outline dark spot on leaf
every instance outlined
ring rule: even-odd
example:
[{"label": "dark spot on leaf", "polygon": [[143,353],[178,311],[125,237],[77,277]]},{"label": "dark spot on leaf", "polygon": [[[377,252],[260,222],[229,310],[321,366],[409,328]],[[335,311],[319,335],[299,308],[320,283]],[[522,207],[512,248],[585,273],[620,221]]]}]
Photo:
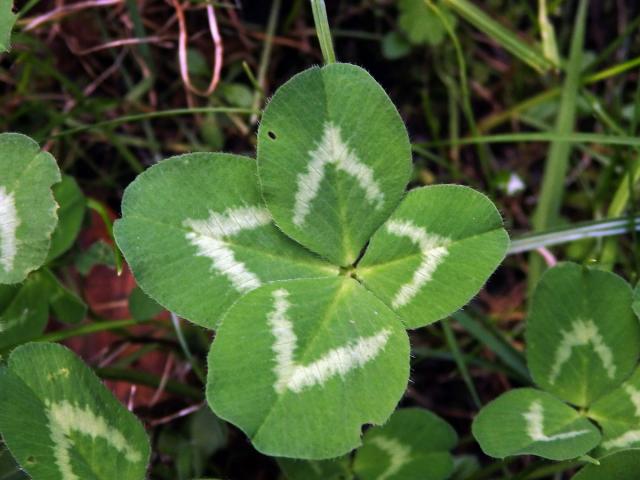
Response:
[{"label": "dark spot on leaf", "polygon": [[36,463],[35,458],[33,456],[29,456],[26,460],[26,463],[31,464],[32,464]]},{"label": "dark spot on leaf", "polygon": [[275,132],[271,131],[268,131],[268,135],[272,140],[276,140],[277,136],[276,136]]}]

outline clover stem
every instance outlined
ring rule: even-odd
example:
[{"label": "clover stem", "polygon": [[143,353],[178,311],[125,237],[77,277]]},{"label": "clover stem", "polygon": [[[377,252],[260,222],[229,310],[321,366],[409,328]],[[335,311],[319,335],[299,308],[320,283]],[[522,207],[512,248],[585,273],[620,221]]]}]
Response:
[{"label": "clover stem", "polygon": [[326,8],[324,0],[311,0],[311,3],[315,26],[325,64],[331,64],[336,62],[336,59],[327,16]]}]

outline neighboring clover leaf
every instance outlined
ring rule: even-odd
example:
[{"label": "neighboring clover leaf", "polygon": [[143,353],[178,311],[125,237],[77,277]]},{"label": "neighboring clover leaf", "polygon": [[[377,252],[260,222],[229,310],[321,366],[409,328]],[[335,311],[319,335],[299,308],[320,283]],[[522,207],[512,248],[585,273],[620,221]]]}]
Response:
[{"label": "neighboring clover leaf", "polygon": [[0,431],[7,446],[21,466],[34,480],[78,480],[82,479],[111,480],[138,480],[144,478],[151,448],[144,429],[137,419],[118,402],[89,368],[69,350],[58,344],[39,344],[20,345],[10,356],[7,368],[0,370]]},{"label": "neighboring clover leaf", "polygon": [[630,449],[608,455],[599,459],[598,464],[589,464],[582,468],[571,480],[637,480],[640,469],[640,449]]},{"label": "neighboring clover leaf", "polygon": [[[482,409],[473,423],[473,434],[487,455],[498,457],[522,454],[532,454],[554,460],[565,460],[585,454],[602,442],[600,450],[608,451],[640,444],[640,374],[636,373],[629,381],[621,386],[636,366],[640,352],[640,327],[631,310],[632,296],[631,288],[623,279],[614,274],[565,262],[549,270],[542,277],[533,296],[526,332],[528,365],[536,384],[551,393],[531,389],[514,390],[503,395]],[[588,409],[580,412],[565,404],[562,400]],[[598,422],[603,434],[589,421],[588,417]]]},{"label": "neighboring clover leaf", "polygon": [[457,444],[457,435],[451,426],[439,417],[427,410],[416,408],[409,408],[396,411],[385,425],[368,430],[363,439],[363,446],[357,451],[354,463],[354,471],[360,480],[442,480],[448,478],[452,472],[454,464],[450,451]]},{"label": "neighboring clover leaf", "polygon": [[58,213],[58,224],[51,237],[51,245],[47,257],[47,263],[63,254],[72,246],[80,231],[86,208],[86,200],[83,194],[74,178],[64,174],[60,183],[56,184],[53,188],[53,194],[55,199],[59,206]]},{"label": "neighboring clover leaf", "polygon": [[48,253],[52,234],[57,222],[57,206],[52,193],[51,186],[60,181],[61,177],[56,161],[49,153],[41,151],[37,143],[24,135],[11,133],[0,134],[0,283],[9,284],[21,282],[32,271],[40,267],[44,262]]},{"label": "neighboring clover leaf", "polygon": [[403,196],[411,171],[411,149],[404,123],[383,89],[361,68],[346,64],[332,64],[322,68],[312,68],[294,77],[277,91],[265,111],[258,134],[258,182],[255,163],[242,157],[222,154],[193,154],[167,160],[143,173],[124,193],[123,218],[116,223],[115,236],[142,289],[161,305],[203,326],[220,327],[210,350],[207,398],[212,410],[247,433],[258,450],[271,455],[319,460],[339,456],[358,446],[363,423],[383,424],[401,397],[408,379],[409,349],[405,328],[423,326],[451,313],[469,301],[503,258],[509,242],[499,214],[487,198],[465,187],[447,186],[419,189]]},{"label": "neighboring clover leaf", "polygon": [[526,329],[527,361],[533,378],[537,385],[570,403],[584,407],[622,383],[633,372],[640,354],[640,324],[631,309],[632,290],[625,280],[614,274],[573,264],[566,263],[549,270],[540,281],[533,298]]},{"label": "neighboring clover leaf", "polygon": [[0,53],[8,51],[10,47],[11,39],[11,31],[15,23],[17,16],[12,12],[13,0],[0,0]]},{"label": "neighboring clover leaf", "polygon": [[78,323],[85,317],[87,306],[77,295],[66,287],[48,269],[44,268],[30,274],[26,280],[20,284],[10,285],[0,285],[0,350],[19,345],[40,335],[43,331],[47,323],[50,310],[59,321],[66,323]]},{"label": "neighboring clover leaf", "polygon": [[365,286],[394,309],[402,318],[408,328],[416,328],[434,322],[459,309],[472,298],[504,257],[509,242],[499,212],[487,197],[469,188],[455,185],[439,185],[421,188],[409,192],[390,218],[375,234],[362,260],[358,265],[358,273]]},{"label": "neighboring clover leaf", "polygon": [[49,308],[47,300],[49,292],[46,276],[43,272],[34,272],[20,285],[0,285],[0,350],[19,344],[36,337],[42,333],[48,320]]},{"label": "neighboring clover leaf", "polygon": [[640,283],[639,281],[634,291],[634,300],[632,306],[633,309],[638,318],[640,319]]},{"label": "neighboring clover leaf", "polygon": [[337,274],[337,270],[284,236],[274,225],[269,211],[264,207],[256,179],[256,165],[254,160],[234,155],[211,153],[197,153],[184,155],[166,160],[145,171],[126,190],[122,204],[123,218],[115,223],[114,231],[118,245],[127,259],[138,282],[148,295],[170,310],[200,325],[214,327],[222,314],[243,294],[269,281],[305,277],[318,277]]},{"label": "neighboring clover leaf", "polygon": [[405,56],[411,51],[411,46],[403,35],[393,30],[384,36],[381,43],[382,51],[384,57],[389,60],[395,60]]},{"label": "neighboring clover leaf", "polygon": [[[400,13],[398,23],[400,27],[406,34],[411,42],[416,45],[423,44],[428,44],[434,46],[439,45],[444,39],[446,35],[445,25],[433,9],[428,4],[425,0],[400,0],[398,6]],[[445,8],[438,7],[451,26],[455,24],[455,17],[449,13]]]},{"label": "neighboring clover leaf", "polygon": [[603,432],[603,440],[601,446],[603,452],[608,453],[615,450],[626,449],[633,447],[640,447],[640,370],[636,370],[632,377],[620,387],[595,402],[588,411],[588,416],[599,424]]},{"label": "neighboring clover leaf", "polygon": [[354,476],[350,473],[349,462],[349,456],[344,456],[336,459],[324,460],[303,460],[279,458],[277,460],[282,472],[287,480],[350,480]]},{"label": "neighboring clover leaf", "polygon": [[45,268],[41,272],[47,284],[48,292],[48,297],[43,298],[39,301],[48,300],[53,315],[61,322],[69,324],[73,324],[78,323],[84,319],[87,311],[87,305],[79,298],[77,294],[69,289],[56,278],[51,271]]},{"label": "neighboring clover leaf", "polygon": [[551,394],[534,389],[525,388],[509,391],[484,407],[474,420],[472,430],[483,451],[489,456],[501,458],[514,455],[532,454],[553,460],[563,460],[575,458],[588,452],[598,444],[601,437],[597,428],[585,418]]},{"label": "neighboring clover leaf", "polygon": [[404,327],[391,310],[353,279],[343,276],[334,278],[295,280],[268,284],[242,297],[225,315],[219,328],[208,359],[207,399],[216,414],[240,427],[251,439],[257,450],[269,455],[313,459],[332,458],[359,446],[361,425],[366,423],[381,424],[388,418],[405,389],[408,378],[409,343]]},{"label": "neighboring clover leaf", "polygon": [[[154,453],[174,459],[175,474],[170,473],[161,462],[156,462],[149,476],[144,478],[153,479],[177,480],[198,479],[204,480],[205,471],[209,469],[211,457],[214,453],[226,445],[227,430],[226,423],[219,419],[205,406],[189,416],[181,426],[161,430],[154,441]],[[206,480],[224,480],[221,478],[213,478],[206,476]]]},{"label": "neighboring clover leaf", "polygon": [[388,96],[380,86],[365,70],[350,64],[333,64],[322,68],[311,68],[295,76],[278,89],[264,112],[258,134],[258,163],[263,195],[277,225],[289,236],[338,265],[347,266],[354,262],[373,233],[395,209],[403,194],[411,173],[411,147],[403,121]]}]

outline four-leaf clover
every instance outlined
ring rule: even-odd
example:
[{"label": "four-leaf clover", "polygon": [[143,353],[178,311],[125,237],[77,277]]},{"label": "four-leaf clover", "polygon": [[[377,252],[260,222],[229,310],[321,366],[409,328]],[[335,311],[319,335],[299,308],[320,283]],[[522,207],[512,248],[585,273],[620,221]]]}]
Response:
[{"label": "four-leaf clover", "polygon": [[336,457],[360,445],[361,425],[385,423],[405,390],[409,374],[409,342],[405,329],[421,327],[449,315],[470,300],[505,256],[508,240],[499,212],[485,196],[466,187],[448,185],[420,188],[404,193],[411,174],[411,147],[404,124],[385,92],[365,70],[349,64],[332,64],[322,68],[312,68],[294,77],[277,91],[264,112],[258,134],[257,163],[244,157],[215,153],[190,154],[166,160],[144,172],[124,193],[123,218],[116,223],[115,236],[142,289],[162,305],[198,324],[218,330],[209,355],[207,398],[215,413],[244,430],[258,450],[271,455],[313,459]]}]

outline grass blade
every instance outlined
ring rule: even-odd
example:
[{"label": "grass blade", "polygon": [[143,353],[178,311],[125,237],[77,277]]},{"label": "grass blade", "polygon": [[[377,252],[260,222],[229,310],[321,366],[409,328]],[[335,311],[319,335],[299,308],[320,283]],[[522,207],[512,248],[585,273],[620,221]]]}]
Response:
[{"label": "grass blade", "polygon": [[[568,168],[572,145],[565,141],[554,141],[551,145],[545,169],[542,187],[537,208],[533,220],[534,227],[538,230],[549,228],[556,222],[563,196],[565,179]],[[555,129],[555,133],[561,136],[570,134],[574,128],[576,107],[580,82],[580,71],[582,63],[582,53],[584,44],[587,4],[586,0],[581,0],[576,17],[566,78],[562,90],[560,106]]]},{"label": "grass blade", "polygon": [[640,231],[640,216],[632,217],[609,218],[604,220],[584,222],[566,227],[526,235],[512,241],[507,254],[515,254],[534,250],[542,247],[546,247],[591,238],[597,238],[623,234],[635,231]]},{"label": "grass blade", "polygon": [[597,144],[617,146],[636,147],[640,147],[640,137],[587,133],[577,132],[565,134],[561,134],[553,132],[529,132],[525,133],[505,134],[487,135],[461,138],[457,140],[447,140],[428,142],[416,142],[414,146],[425,148],[439,147],[446,146],[469,145],[481,143],[512,143],[535,142],[544,142],[574,144]]},{"label": "grass blade", "polygon": [[336,63],[336,58],[333,46],[332,39],[327,16],[326,8],[324,0],[311,0],[312,12],[321,49],[325,64]]},{"label": "grass blade", "polygon": [[546,0],[538,0],[539,7],[538,10],[538,20],[542,41],[543,53],[547,59],[555,65],[559,65],[560,61],[555,32],[553,25],[549,19],[547,11],[547,4]]},{"label": "grass blade", "polygon": [[538,49],[528,45],[511,31],[503,26],[470,2],[467,0],[444,0],[444,3],[479,30],[494,40],[505,49],[542,74],[554,66],[550,60],[546,58]]},{"label": "grass blade", "polygon": [[477,409],[481,408],[482,404],[472,379],[470,375],[464,358],[460,350],[454,333],[449,323],[449,320],[443,320],[442,325],[443,331],[449,348],[453,356],[459,371]]},{"label": "grass blade", "polygon": [[499,337],[492,332],[479,321],[462,311],[454,313],[453,318],[464,327],[467,332],[478,340],[483,345],[494,353],[525,383],[531,383],[529,374],[523,354],[519,352],[504,339]]}]

